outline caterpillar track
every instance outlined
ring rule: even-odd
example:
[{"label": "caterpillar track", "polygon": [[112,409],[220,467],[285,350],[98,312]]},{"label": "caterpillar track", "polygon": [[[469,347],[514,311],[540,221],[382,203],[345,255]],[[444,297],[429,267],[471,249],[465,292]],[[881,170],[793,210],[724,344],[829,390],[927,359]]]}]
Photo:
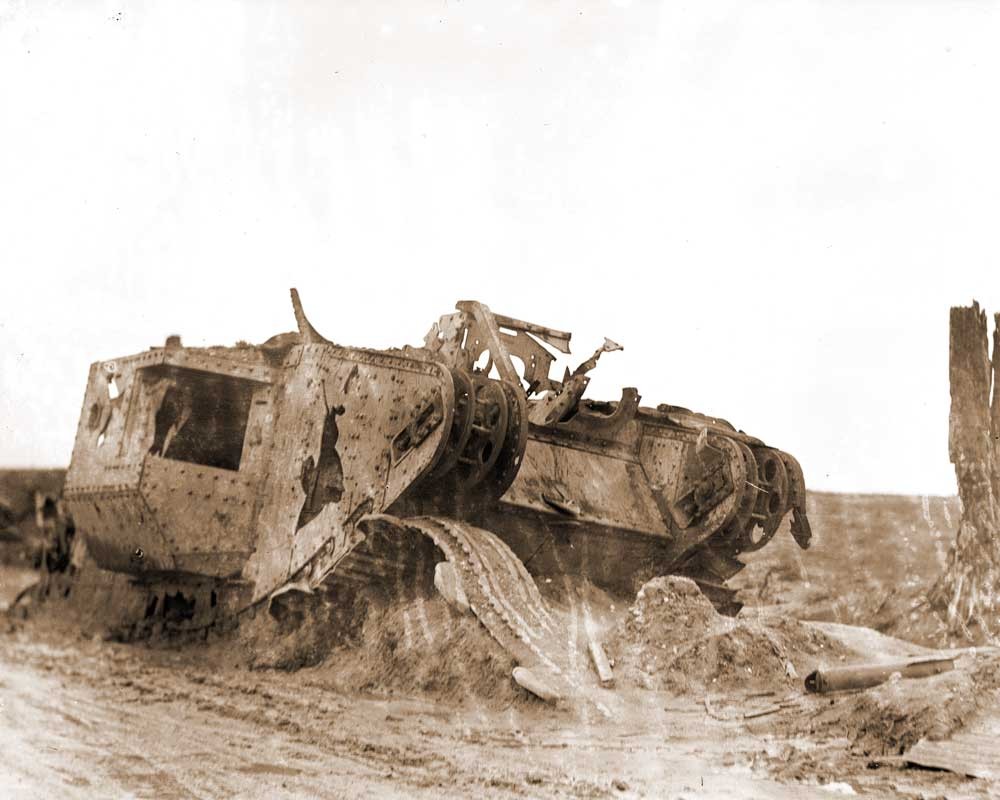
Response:
[{"label": "caterpillar track", "polygon": [[623,349],[608,339],[587,359],[555,379],[555,360],[570,353],[570,333],[494,313],[482,303],[466,301],[434,323],[420,346],[377,350],[339,346],[317,333],[292,289],[295,330],[260,344],[188,349],[177,336],[146,352],[92,364],[65,488],[65,502],[87,551],[106,577],[102,613],[130,635],[203,635],[266,609],[277,614],[297,594],[361,591],[393,598],[441,590],[457,608],[468,608],[515,660],[557,695],[574,685],[572,648],[535,584],[569,575],[584,578],[626,602],[652,576],[689,575],[722,613],[737,614],[742,604],[726,582],[744,566],[739,556],[766,546],[790,517],[789,532],[803,549],[810,543],[802,469],[794,458],[720,419],[671,405],[643,406],[637,389],[624,388],[618,401],[585,400],[590,373],[605,354]]},{"label": "caterpillar track", "polygon": [[[362,538],[314,587],[306,580],[314,564],[310,564],[282,591],[230,614],[220,605],[210,617],[158,616],[139,612],[122,618],[115,637],[124,641],[141,641],[152,636],[169,637],[177,641],[195,641],[232,630],[259,613],[269,612],[280,619],[282,604],[300,593],[337,596],[343,588],[365,592],[389,604],[417,597],[431,597],[436,573],[442,564],[450,565],[458,582],[455,594],[464,599],[455,609],[473,614],[497,643],[522,667],[531,669],[538,680],[543,681],[553,696],[564,697],[579,689],[581,678],[570,669],[566,633],[544,600],[530,573],[502,540],[490,532],[456,520],[432,517],[402,519],[387,515],[374,515],[361,519]],[[123,608],[149,608],[148,587],[133,581],[117,585],[107,581],[102,589]],[[43,590],[57,596],[73,585],[68,575],[50,575]],[[192,600],[198,596],[198,587],[191,584],[178,590],[179,595],[186,589]],[[163,598],[176,596],[166,589]]]},{"label": "caterpillar track", "polygon": [[[400,519],[385,514],[364,519],[363,524],[369,532],[401,536],[419,534],[431,540],[456,575],[459,596],[490,634],[521,666],[541,671],[552,684],[565,692],[564,684],[573,682],[569,673],[565,632],[548,608],[533,579],[523,564],[500,538],[488,531],[452,519],[432,517]],[[405,561],[398,566],[401,572],[410,563]],[[349,567],[354,554],[344,560]],[[331,579],[337,580],[336,570]]]}]

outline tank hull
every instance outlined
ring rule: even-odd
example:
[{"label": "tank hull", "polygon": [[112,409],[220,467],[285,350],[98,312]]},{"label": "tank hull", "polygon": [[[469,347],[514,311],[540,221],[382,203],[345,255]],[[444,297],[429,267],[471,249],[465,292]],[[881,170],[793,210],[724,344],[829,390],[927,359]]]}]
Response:
[{"label": "tank hull", "polygon": [[[184,348],[173,337],[164,348],[92,364],[65,489],[66,503],[89,555],[108,578],[108,606],[116,607],[130,636],[159,630],[202,631],[265,607],[278,619],[290,597],[315,593],[385,595],[438,590],[463,613],[473,613],[519,662],[564,681],[560,636],[533,581],[568,575],[583,578],[626,597],[651,577],[672,573],[692,577],[721,612],[736,614],[741,605],[724,583],[743,567],[738,555],[765,546],[791,511],[791,532],[803,548],[809,544],[804,478],[796,460],[718,419],[671,406],[642,407],[637,389],[626,388],[617,402],[583,400],[588,374],[602,355],[622,348],[610,340],[560,382],[549,375],[554,349],[568,354],[570,334],[495,314],[480,303],[464,302],[433,326],[422,346],[380,351],[339,346],[318,335],[292,291],[298,332],[279,335],[258,346]],[[536,687],[547,682],[536,671],[523,679]]]}]

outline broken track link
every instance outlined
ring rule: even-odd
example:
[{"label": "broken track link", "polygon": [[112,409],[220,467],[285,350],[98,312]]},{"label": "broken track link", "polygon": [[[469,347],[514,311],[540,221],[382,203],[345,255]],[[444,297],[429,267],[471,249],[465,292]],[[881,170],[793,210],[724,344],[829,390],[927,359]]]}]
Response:
[{"label": "broken track link", "polygon": [[791,527],[791,534],[801,549],[809,549],[812,535],[811,527],[806,514],[806,487],[802,469],[797,459],[783,451],[778,451],[785,465],[789,487],[789,498],[793,513]]},{"label": "broken track link", "polygon": [[521,562],[504,542],[488,531],[449,518],[423,517],[401,519],[387,515],[373,515],[362,520],[361,524],[366,533],[378,530],[415,533],[429,538],[452,566],[470,608],[496,642],[521,665],[542,672],[547,680],[557,684],[556,690],[562,694],[578,687],[577,682],[568,670],[568,649],[564,633],[546,605],[533,579]]}]

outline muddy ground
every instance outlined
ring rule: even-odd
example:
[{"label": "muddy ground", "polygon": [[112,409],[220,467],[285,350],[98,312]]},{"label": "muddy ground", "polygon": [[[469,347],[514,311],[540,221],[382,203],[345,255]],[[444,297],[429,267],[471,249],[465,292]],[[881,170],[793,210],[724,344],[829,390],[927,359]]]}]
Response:
[{"label": "muddy ground", "polygon": [[[920,654],[919,646],[851,626],[875,622],[899,635],[909,618],[886,620],[887,608],[911,602],[937,567],[959,517],[954,500],[815,495],[809,500],[817,541],[816,550],[799,554],[789,540],[761,551],[737,580],[749,605],[735,621],[714,618],[677,583],[654,586],[634,606],[607,612],[605,641],[615,662],[619,687],[602,695],[605,701],[547,706],[510,684],[503,654],[478,648],[480,631],[435,604],[375,620],[365,634],[366,658],[348,648],[331,650],[294,671],[278,647],[254,658],[244,637],[183,645],[117,643],[46,613],[0,620],[0,796],[8,797],[426,797],[828,797],[847,794],[913,797],[988,797],[1000,788],[988,781],[907,766],[899,756],[920,738],[946,736],[997,705],[996,655],[962,652],[955,671],[919,681],[898,681],[862,692],[831,696],[805,695],[800,684],[810,667]],[[0,605],[5,605],[33,575],[14,565],[0,571]],[[578,596],[596,607],[601,599],[582,590]],[[795,616],[827,621],[803,625]]]}]

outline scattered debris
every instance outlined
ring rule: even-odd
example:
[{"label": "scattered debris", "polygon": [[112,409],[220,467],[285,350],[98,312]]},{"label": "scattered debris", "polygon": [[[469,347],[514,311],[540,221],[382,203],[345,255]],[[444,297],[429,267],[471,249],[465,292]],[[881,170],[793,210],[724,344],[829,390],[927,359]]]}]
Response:
[{"label": "scattered debris", "polygon": [[75,526],[62,501],[61,492],[65,471],[56,469],[3,470],[0,474],[0,564],[22,564],[49,572],[60,572],[65,570],[75,530]]},{"label": "scattered debris", "polygon": [[814,668],[819,657],[834,658],[853,653],[837,639],[807,624],[785,618],[731,619],[718,614],[693,581],[682,577],[669,576],[653,579],[641,588],[621,630],[609,643],[609,654],[614,656],[618,680],[649,689],[665,690],[680,694],[708,692],[789,691],[798,683],[787,667],[797,661],[802,667]]},{"label": "scattered debris", "polygon": [[518,666],[513,669],[512,676],[517,684],[537,697],[547,702],[556,703],[561,697],[559,693],[539,675],[526,667]]},{"label": "scattered debris", "polygon": [[904,756],[907,762],[921,766],[945,770],[972,777],[1000,781],[1000,713],[994,708],[967,727],[954,733],[946,739],[935,741],[925,738],[917,742]]},{"label": "scattered debris", "polygon": [[939,674],[954,669],[954,661],[950,658],[929,658],[912,661],[854,665],[843,667],[815,670],[805,678],[805,687],[807,691],[818,693],[858,690],[880,685],[898,675],[902,678],[921,678]]},{"label": "scattered debris", "polygon": [[614,685],[614,677],[612,669],[602,646],[599,642],[591,638],[588,646],[590,654],[602,686],[609,688]]},{"label": "scattered debris", "polygon": [[831,782],[826,784],[821,784],[820,788],[830,792],[846,795],[856,795],[857,793],[851,785],[845,782]]}]

